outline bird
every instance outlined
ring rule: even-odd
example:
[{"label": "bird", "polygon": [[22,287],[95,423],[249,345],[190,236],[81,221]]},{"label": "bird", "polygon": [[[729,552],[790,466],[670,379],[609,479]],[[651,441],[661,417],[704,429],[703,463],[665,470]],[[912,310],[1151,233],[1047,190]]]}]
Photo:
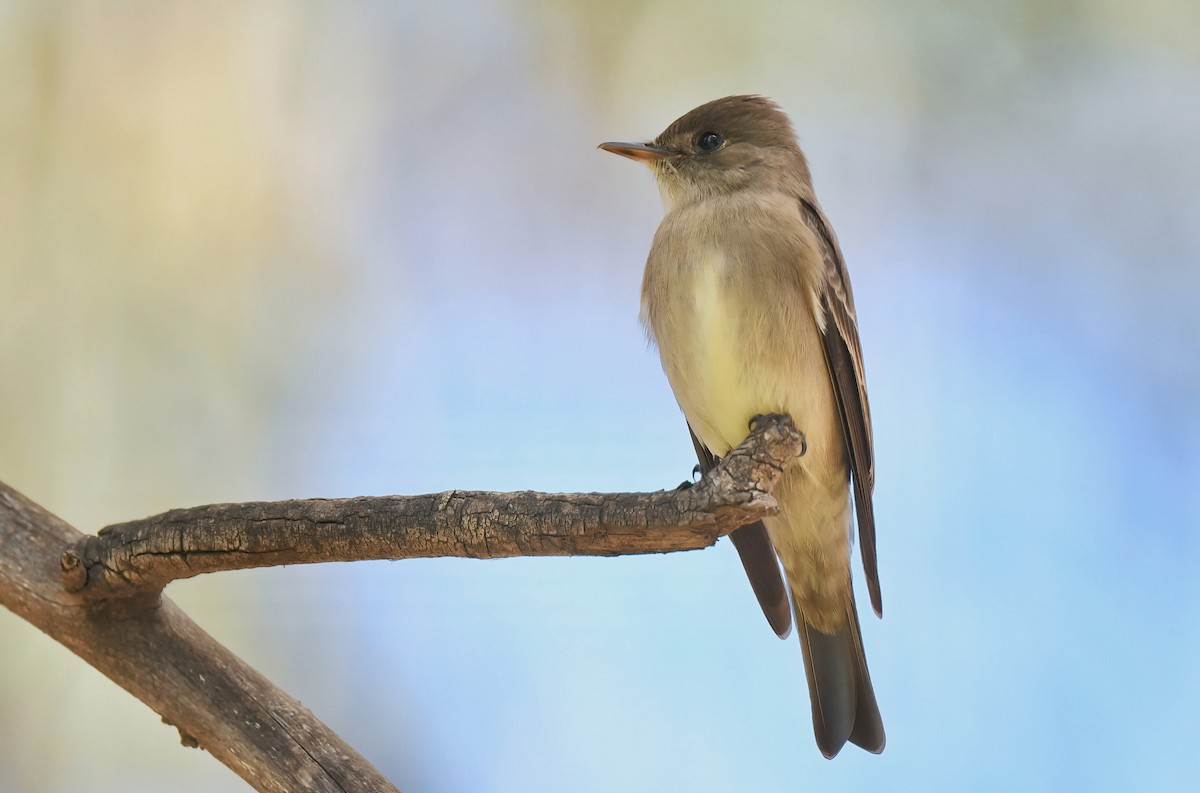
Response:
[{"label": "bird", "polygon": [[831,759],[849,742],[876,754],[884,750],[885,734],[864,651],[850,568],[854,515],[869,597],[875,614],[882,617],[872,496],[874,481],[873,440],[857,321],[849,279],[837,238],[814,193],[810,171],[790,119],[776,103],[760,95],[737,95],[714,100],[685,113],[649,143],[606,142],[598,147],[647,165],[656,179],[665,212],[651,244],[642,281],[640,317],[686,420],[704,472],[745,439],[756,416],[787,413],[804,436],[806,451],[789,465],[774,492],[779,514],[735,530],[731,536],[767,621],[782,639],[790,633],[792,608],[803,655],[817,747]]}]

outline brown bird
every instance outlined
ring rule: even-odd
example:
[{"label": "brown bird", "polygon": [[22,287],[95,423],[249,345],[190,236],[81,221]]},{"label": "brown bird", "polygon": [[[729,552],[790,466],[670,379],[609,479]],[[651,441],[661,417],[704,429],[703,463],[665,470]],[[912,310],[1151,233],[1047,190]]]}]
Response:
[{"label": "brown bird", "polygon": [[732,536],[767,620],[781,637],[790,632],[790,606],[794,607],[810,693],[816,742],[824,756],[833,758],[848,741],[872,752],[883,751],[885,736],[864,653],[850,573],[851,489],[868,589],[875,613],[882,616],[872,507],[873,471],[872,436],[859,338],[849,280],[837,240],[816,199],[807,163],[788,118],[771,100],[758,96],[733,96],[707,103],[682,116],[650,143],[603,143],[600,148],[647,164],[656,177],[666,211],[650,250],[642,286],[642,320],[659,350],[663,368],[685,416],[704,470],[747,437],[751,420],[760,414],[787,413],[806,438],[807,452],[790,466],[774,493],[781,508],[778,516],[736,530]]}]

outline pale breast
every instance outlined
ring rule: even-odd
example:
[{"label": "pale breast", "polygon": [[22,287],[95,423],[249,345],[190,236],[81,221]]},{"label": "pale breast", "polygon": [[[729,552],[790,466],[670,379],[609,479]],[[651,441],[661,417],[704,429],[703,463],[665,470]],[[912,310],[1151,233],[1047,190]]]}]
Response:
[{"label": "pale breast", "polygon": [[682,327],[667,332],[669,349],[659,348],[672,388],[693,430],[713,452],[721,456],[745,437],[750,418],[763,411],[762,387],[752,365],[747,367],[746,331],[741,325],[742,312],[727,290],[727,257],[718,250],[708,247],[689,266],[696,272],[680,297],[690,302],[689,310],[679,311]]},{"label": "pale breast", "polygon": [[646,318],[658,345],[665,372],[687,420],[703,443],[720,456],[745,439],[751,417],[768,412],[788,412],[800,427],[828,425],[836,410],[810,296],[803,278],[779,278],[779,263],[756,262],[713,241],[690,239],[686,244],[662,249],[663,261],[654,264],[663,277],[651,285],[648,271]]},{"label": "pale breast", "polygon": [[848,585],[849,479],[844,434],[825,357],[817,315],[823,272],[819,246],[789,196],[734,196],[673,210],[661,225],[650,254],[643,283],[643,318],[655,339],[673,392],[695,434],[713,453],[722,456],[746,437],[752,416],[779,411],[790,415],[807,440],[807,453],[791,467],[776,490],[782,512],[764,523],[787,572],[790,583],[810,619],[844,614],[844,594]]}]

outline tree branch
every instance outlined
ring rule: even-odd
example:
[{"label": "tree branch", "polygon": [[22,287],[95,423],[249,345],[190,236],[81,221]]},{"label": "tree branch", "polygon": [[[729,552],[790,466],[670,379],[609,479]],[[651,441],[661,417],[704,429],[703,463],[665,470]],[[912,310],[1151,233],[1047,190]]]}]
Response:
[{"label": "tree branch", "polygon": [[804,440],[785,415],[759,419],[751,436],[694,487],[665,492],[632,494],[448,493],[419,496],[226,504],[171,511],[162,515],[109,527],[89,538],[0,482],[0,603],[66,646],[178,727],[185,744],[202,746],[259,791],[312,791],[346,793],[397,790],[373,767],[302,706],[215,641],[160,593],[168,582],[206,572],[281,564],[439,556],[498,557],[521,555],[609,555],[694,549],[711,545],[720,535],[778,510],[769,492],[791,461],[803,454]]},{"label": "tree branch", "polygon": [[84,537],[62,556],[63,582],[67,590],[95,600],[125,597],[161,590],[170,581],[211,572],[298,563],[437,557],[496,558],[518,556],[607,555],[665,552],[705,548],[729,531],[773,513],[778,508],[769,492],[789,462],[800,454],[804,441],[786,416],[760,421],[749,438],[694,487],[665,492],[604,494],[596,493],[553,494],[450,491],[439,494],[223,504],[172,510],[156,516],[106,527],[95,537]]},{"label": "tree branch", "polygon": [[100,604],[62,590],[60,563],[64,548],[81,541],[83,536],[63,521],[0,482],[0,603],[62,644],[159,713],[166,722],[178,727],[185,744],[201,746],[258,790],[285,793],[302,790],[329,793],[362,793],[397,790],[370,764],[306,709],[210,637],[167,599],[154,592]]}]

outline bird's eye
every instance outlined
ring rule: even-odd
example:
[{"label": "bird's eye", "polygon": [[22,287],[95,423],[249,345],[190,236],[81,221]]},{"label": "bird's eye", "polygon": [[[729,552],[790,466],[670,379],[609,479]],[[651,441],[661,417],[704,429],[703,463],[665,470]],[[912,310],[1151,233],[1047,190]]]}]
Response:
[{"label": "bird's eye", "polygon": [[697,140],[697,144],[700,150],[708,152],[714,151],[720,148],[724,142],[723,136],[716,132],[709,131],[701,134]]}]

